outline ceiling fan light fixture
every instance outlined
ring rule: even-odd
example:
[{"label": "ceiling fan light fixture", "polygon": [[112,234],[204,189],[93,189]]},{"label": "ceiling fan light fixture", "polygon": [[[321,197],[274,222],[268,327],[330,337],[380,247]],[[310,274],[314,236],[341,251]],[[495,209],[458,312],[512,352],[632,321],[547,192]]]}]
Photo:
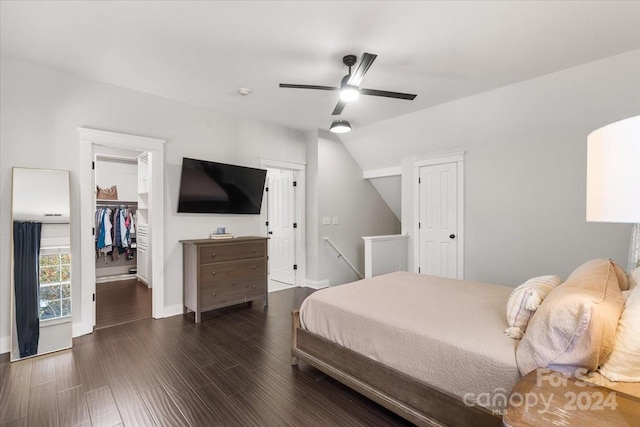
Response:
[{"label": "ceiling fan light fixture", "polygon": [[333,133],[338,133],[338,134],[351,132],[350,131],[352,130],[351,126],[349,122],[345,120],[337,120],[333,121],[330,127],[330,131]]},{"label": "ceiling fan light fixture", "polygon": [[354,86],[350,85],[345,85],[341,88],[340,93],[340,99],[345,102],[351,102],[356,100],[359,98],[360,92],[358,88]]}]

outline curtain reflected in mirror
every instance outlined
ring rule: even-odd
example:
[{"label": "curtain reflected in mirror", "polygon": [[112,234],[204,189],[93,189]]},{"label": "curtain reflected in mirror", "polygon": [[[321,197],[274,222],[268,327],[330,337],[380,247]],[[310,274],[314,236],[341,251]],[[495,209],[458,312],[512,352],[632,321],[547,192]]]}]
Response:
[{"label": "curtain reflected in mirror", "polygon": [[12,292],[12,341],[11,360],[34,356],[71,347],[72,334],[70,221],[69,186],[69,171],[64,171],[18,168],[13,168],[12,206],[13,228],[12,251],[13,255],[12,272],[13,281]]},{"label": "curtain reflected in mirror", "polygon": [[39,320],[39,259],[41,238],[42,222],[27,222],[13,221],[14,266],[15,317],[17,338],[20,357],[37,355],[40,325]]}]

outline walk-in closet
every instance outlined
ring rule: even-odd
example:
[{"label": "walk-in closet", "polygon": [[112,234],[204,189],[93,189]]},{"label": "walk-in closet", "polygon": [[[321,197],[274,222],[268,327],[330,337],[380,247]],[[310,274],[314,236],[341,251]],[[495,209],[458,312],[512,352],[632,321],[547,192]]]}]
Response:
[{"label": "walk-in closet", "polygon": [[150,236],[148,224],[149,212],[149,172],[147,154],[134,151],[104,148],[96,152],[94,165],[96,189],[95,224],[94,230],[95,244],[96,314],[95,328],[98,329],[151,317],[152,311],[152,294],[150,274]]}]

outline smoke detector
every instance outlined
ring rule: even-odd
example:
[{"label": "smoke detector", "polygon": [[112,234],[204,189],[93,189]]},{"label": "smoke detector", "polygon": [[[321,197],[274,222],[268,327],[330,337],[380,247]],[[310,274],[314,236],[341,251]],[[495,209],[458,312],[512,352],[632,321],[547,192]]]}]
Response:
[{"label": "smoke detector", "polygon": [[238,94],[242,96],[246,96],[250,94],[252,91],[250,89],[246,88],[239,88],[237,91]]}]

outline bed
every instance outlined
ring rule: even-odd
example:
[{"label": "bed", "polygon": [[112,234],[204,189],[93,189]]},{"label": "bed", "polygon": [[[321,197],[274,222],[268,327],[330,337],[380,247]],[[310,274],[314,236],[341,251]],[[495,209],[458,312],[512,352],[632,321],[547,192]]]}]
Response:
[{"label": "bed", "polygon": [[605,376],[608,389],[634,397],[640,385],[640,268],[627,273],[611,259],[593,259],[576,268],[564,282],[559,276],[543,276],[532,278],[516,288],[402,272],[397,272],[318,291],[304,301],[299,311],[293,311],[292,356],[294,365],[301,359],[416,424],[423,426],[499,426],[507,407],[517,406],[509,394],[522,376],[552,370],[567,378],[589,373]]},{"label": "bed", "polygon": [[513,288],[509,287],[402,272],[397,272],[344,285],[320,290],[306,299],[299,310],[293,313],[292,354],[294,366],[301,359],[417,425],[440,426],[473,425],[499,426],[509,392],[520,378],[515,356],[517,341],[505,337],[503,332],[506,326],[505,307]]}]

